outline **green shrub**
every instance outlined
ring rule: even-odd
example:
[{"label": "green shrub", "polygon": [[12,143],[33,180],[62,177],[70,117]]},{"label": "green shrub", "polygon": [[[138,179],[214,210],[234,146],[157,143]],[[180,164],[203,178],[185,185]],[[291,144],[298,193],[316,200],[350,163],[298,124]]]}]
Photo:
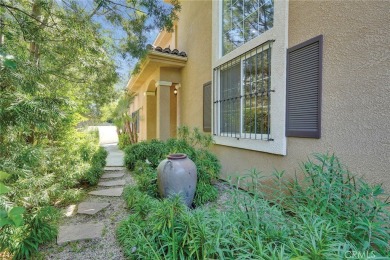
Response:
[{"label": "green shrub", "polygon": [[220,163],[218,159],[214,154],[207,150],[201,149],[197,150],[196,151],[196,158],[194,162],[197,168],[197,174],[200,182],[206,183],[208,184],[215,180],[219,178],[221,167]]},{"label": "green shrub", "polygon": [[129,210],[133,211],[134,210],[137,203],[138,203],[139,197],[140,197],[144,194],[135,186],[128,186],[124,189],[123,194],[123,196],[127,206]]},{"label": "green shrub", "polygon": [[144,161],[137,161],[134,168],[135,178],[137,178],[137,176],[147,173],[151,171],[154,171],[154,168],[151,164]]},{"label": "green shrub", "polygon": [[0,237],[0,252],[6,249],[13,255],[13,259],[30,259],[33,254],[38,251],[38,245],[53,240],[57,235],[57,222],[60,216],[59,210],[53,207],[43,207],[43,208],[32,210],[29,214],[25,214],[25,224],[19,227],[9,226],[1,228]]},{"label": "green shrub", "polygon": [[100,178],[104,171],[104,168],[106,164],[106,158],[108,154],[108,153],[104,148],[100,147],[99,148],[93,155],[91,159],[91,166],[87,171],[84,177],[84,181],[93,186],[97,184]]},{"label": "green shrub", "polygon": [[86,173],[84,181],[88,183],[88,184],[93,186],[97,185],[97,184],[99,180],[101,175],[102,175],[103,171],[102,167],[99,165],[92,165],[88,170]]},{"label": "green shrub", "polygon": [[138,161],[148,161],[153,167],[157,167],[161,160],[165,158],[165,157],[168,152],[166,144],[164,142],[158,140],[154,140],[150,141],[144,141],[134,144],[125,148],[125,163],[126,167],[130,170],[134,170],[135,164]]},{"label": "green shrub", "polygon": [[148,193],[149,195],[158,197],[157,178],[156,169],[159,164],[168,154],[177,153],[184,153],[194,162],[197,168],[198,181],[194,201],[195,205],[199,206],[203,204],[216,199],[218,192],[216,188],[211,185],[219,177],[221,166],[216,156],[207,149],[212,144],[212,138],[210,135],[201,133],[198,129],[194,129],[191,133],[187,127],[183,127],[179,129],[178,139],[174,138],[169,139],[165,142],[154,140],[147,142],[145,141],[129,146],[125,150],[125,164],[130,170],[134,170],[138,186],[140,190]]},{"label": "green shrub", "polygon": [[318,216],[337,227],[338,231],[343,233],[344,239],[360,245],[359,250],[365,251],[371,247],[377,248],[379,253],[390,253],[390,248],[389,244],[390,238],[390,214],[388,210],[390,202],[380,200],[385,195],[381,185],[370,185],[361,179],[357,178],[346,169],[335,155],[315,155],[315,161],[310,160],[302,165],[303,176],[303,180],[296,179],[292,184],[288,186],[291,196],[287,196],[284,200],[289,210],[297,214],[296,210],[303,206],[307,212]]},{"label": "green shrub", "polygon": [[94,165],[99,165],[103,168],[105,167],[106,163],[106,159],[108,155],[108,153],[103,147],[99,147],[99,148],[96,153],[92,156],[91,163]]},{"label": "green shrub", "polygon": [[64,206],[70,203],[75,203],[81,200],[85,193],[79,186],[89,178],[90,183],[96,183],[96,177],[102,173],[107,153],[103,148],[99,148],[96,136],[92,133],[75,132],[67,133],[69,139],[36,145],[8,141],[0,144],[0,171],[5,171],[11,175],[6,181],[5,185],[11,187],[11,191],[0,197],[0,222],[5,219],[5,213],[11,216],[13,220],[19,222],[19,218],[10,209],[20,205],[26,210],[22,213],[24,222],[21,226],[13,226],[9,224],[0,227],[0,251],[5,250],[13,254],[15,259],[30,259],[40,244],[44,243],[55,238],[57,226],[58,212],[53,206]]},{"label": "green shrub", "polygon": [[131,141],[130,136],[127,134],[119,134],[118,137],[118,145],[119,149],[123,150],[123,149],[132,144]]},{"label": "green shrub", "polygon": [[168,139],[166,143],[167,149],[167,154],[165,155],[177,153],[182,153],[187,155],[188,157],[189,158],[195,162],[196,160],[197,152],[196,154],[196,149],[189,144],[186,140],[182,139],[178,139],[170,138],[172,139]]},{"label": "green shrub", "polygon": [[68,205],[73,203],[77,203],[79,202],[85,197],[86,193],[83,189],[77,188],[69,188],[71,189],[67,189],[60,194],[59,193],[58,199],[58,203],[57,201],[56,205]]},{"label": "green shrub", "polygon": [[196,207],[200,206],[208,202],[216,200],[218,196],[218,192],[217,188],[212,185],[208,184],[204,182],[198,182],[197,184],[196,193],[194,197],[194,201],[193,202]]},{"label": "green shrub", "polygon": [[[139,199],[133,201],[134,214],[120,224],[117,230],[117,238],[124,248],[125,255],[131,259],[325,259],[345,259],[359,252],[365,258],[385,259],[390,255],[389,240],[389,233],[390,214],[388,208],[389,204],[378,199],[384,192],[377,186],[371,186],[347,172],[335,156],[318,155],[315,162],[311,161],[303,164],[303,181],[285,186],[281,173],[274,173],[278,196],[270,202],[264,199],[264,195],[258,188],[262,175],[254,169],[239,181],[247,184],[250,189],[250,193],[233,186],[228,189],[224,199],[215,206],[199,207],[191,211],[182,204],[179,196],[164,200],[157,200],[133,188]],[[200,189],[209,189],[201,184]]]},{"label": "green shrub", "polygon": [[158,196],[157,177],[157,172],[155,168],[154,168],[149,164],[145,162],[141,161],[137,161],[135,165],[134,176],[137,182],[137,185],[139,190],[148,194],[151,196],[156,197]]},{"label": "green shrub", "polygon": [[[186,211],[186,207],[182,202],[181,197],[177,196],[166,200],[160,201],[153,199],[147,195],[138,202],[141,212],[137,212],[129,217],[127,220],[121,222],[117,230],[117,235],[118,241],[125,247],[124,254],[131,259],[178,259],[178,250],[180,250],[180,238],[175,238],[177,228],[179,227],[179,223],[183,215]],[[144,208],[143,205],[149,205]]]}]

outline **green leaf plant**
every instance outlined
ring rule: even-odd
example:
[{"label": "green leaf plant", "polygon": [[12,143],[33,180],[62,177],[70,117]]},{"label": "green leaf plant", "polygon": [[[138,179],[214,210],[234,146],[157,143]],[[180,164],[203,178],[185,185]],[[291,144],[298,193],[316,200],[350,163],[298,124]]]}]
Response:
[{"label": "green leaf plant", "polygon": [[[6,209],[6,208],[0,205],[0,231],[3,226],[8,225],[12,225],[16,227],[22,226],[24,223],[23,214],[25,213],[26,209],[23,207],[19,207],[17,206]],[[0,171],[0,196],[3,196],[12,190],[10,189],[12,188],[6,187],[2,181],[8,179],[11,175],[3,171]]]}]

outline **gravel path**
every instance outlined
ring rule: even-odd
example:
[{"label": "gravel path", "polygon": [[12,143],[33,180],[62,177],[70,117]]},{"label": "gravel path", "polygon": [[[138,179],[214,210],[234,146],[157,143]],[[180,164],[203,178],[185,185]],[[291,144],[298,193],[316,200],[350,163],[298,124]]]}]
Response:
[{"label": "gravel path", "polygon": [[[40,248],[40,259],[65,259],[74,260],[78,259],[83,260],[91,259],[96,260],[100,259],[109,260],[114,260],[125,259],[120,246],[117,242],[115,234],[117,226],[121,220],[125,219],[129,215],[124,201],[122,197],[103,197],[90,195],[82,202],[109,202],[110,206],[93,215],[76,214],[78,207],[74,207],[73,213],[68,217],[64,217],[59,225],[67,225],[87,223],[104,223],[103,235],[101,239],[88,240],[84,241],[70,242],[63,245],[57,245],[55,241]],[[134,185],[135,182],[127,170],[120,171],[105,171],[108,173],[118,173],[125,172],[124,177],[120,178],[125,180],[127,185]]]}]

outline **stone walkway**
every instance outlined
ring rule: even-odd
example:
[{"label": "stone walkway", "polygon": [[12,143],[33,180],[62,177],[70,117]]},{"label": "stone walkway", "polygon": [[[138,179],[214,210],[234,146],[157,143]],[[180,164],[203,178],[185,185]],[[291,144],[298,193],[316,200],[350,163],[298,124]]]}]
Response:
[{"label": "stone walkway", "polygon": [[40,250],[46,259],[125,259],[120,247],[115,238],[115,233],[117,225],[120,221],[128,216],[125,203],[121,196],[125,185],[133,184],[134,182],[130,174],[126,174],[126,170],[123,166],[123,152],[118,149],[116,145],[104,145],[105,149],[109,152],[107,159],[107,165],[99,183],[97,188],[89,193],[88,197],[83,202],[78,205],[73,205],[68,208],[67,217],[60,226],[56,244],[52,244]]}]

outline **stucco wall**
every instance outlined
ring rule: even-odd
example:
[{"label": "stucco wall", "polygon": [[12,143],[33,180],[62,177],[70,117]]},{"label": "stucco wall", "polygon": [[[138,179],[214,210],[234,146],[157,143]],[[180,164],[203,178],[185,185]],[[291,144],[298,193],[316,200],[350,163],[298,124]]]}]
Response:
[{"label": "stucco wall", "polygon": [[180,18],[178,22],[178,27],[177,34],[178,38],[177,43],[178,50],[187,52],[188,60],[186,65],[182,70],[182,79],[181,86],[179,90],[180,94],[180,110],[181,124],[192,127],[197,127],[202,129],[203,125],[203,84],[211,80],[211,37],[212,23],[211,19],[212,9],[212,1],[182,1],[182,9],[180,13]]},{"label": "stucco wall", "polygon": [[[372,183],[384,183],[385,189],[390,192],[390,173],[389,169],[390,159],[390,69],[390,17],[388,11],[390,7],[390,1],[300,1],[290,0],[289,9],[289,48],[318,35],[324,35],[323,75],[322,123],[322,139],[287,138],[287,156],[281,156],[215,145],[214,150],[219,157],[223,166],[223,176],[241,174],[246,170],[254,167],[270,175],[273,169],[286,170],[290,177],[299,167],[299,162],[306,160],[311,153],[335,153],[352,172],[362,175]],[[191,112],[186,112],[184,122],[190,118]]]},{"label": "stucco wall", "polygon": [[[155,85],[156,81],[154,79],[158,79],[160,74],[160,70],[156,69],[148,78],[145,82],[136,92],[136,96],[133,102],[130,106],[129,111],[130,114],[135,111],[139,110],[139,116],[140,114],[139,122],[139,126],[140,130],[138,134],[138,140],[140,141],[147,140],[148,134],[149,131],[149,137],[152,136],[155,138],[156,134],[156,123],[150,120],[155,120],[156,114],[156,96],[149,96],[149,99],[155,99],[149,102],[152,106],[149,106],[150,111],[148,111],[147,100],[147,96],[143,93],[148,92],[154,92],[156,88]],[[148,124],[152,129],[148,131]]]}]

